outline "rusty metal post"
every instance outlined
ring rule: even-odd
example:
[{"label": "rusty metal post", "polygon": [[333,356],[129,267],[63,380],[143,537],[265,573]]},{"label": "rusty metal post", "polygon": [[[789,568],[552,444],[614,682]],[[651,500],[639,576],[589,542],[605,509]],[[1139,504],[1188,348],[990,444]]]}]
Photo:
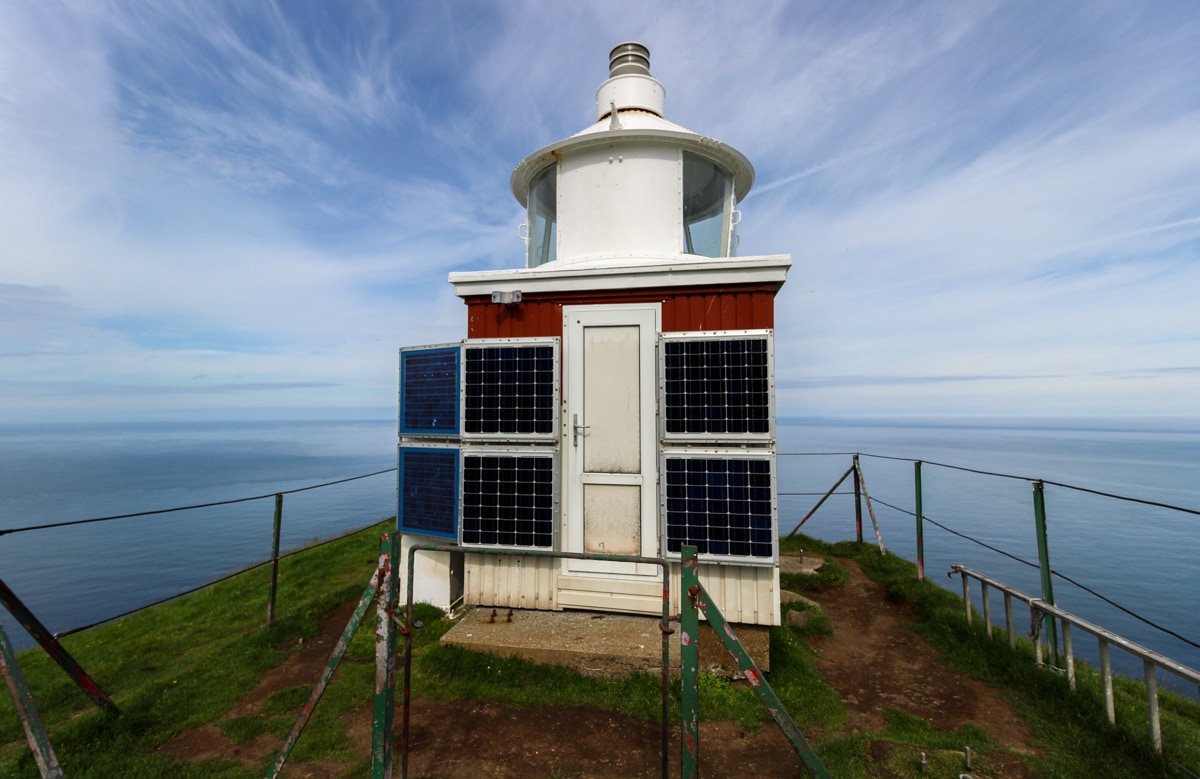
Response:
[{"label": "rusty metal post", "polygon": [[[868,510],[879,549],[881,554],[885,553],[885,548],[882,539],[879,527],[868,492],[858,459],[856,454],[855,462],[857,482],[861,489],[861,494],[865,497]],[[860,512],[859,533],[859,540],[861,543],[861,514]]]},{"label": "rusty metal post", "polygon": [[74,682],[99,707],[113,714],[120,714],[119,709],[111,699],[86,672],[62,645],[4,582],[0,579],[0,603],[6,608]]},{"label": "rusty metal post", "polygon": [[404,634],[405,646],[405,662],[403,680],[403,697],[401,755],[401,779],[408,779],[408,764],[410,741],[411,689],[411,672],[413,648],[412,631],[414,616],[415,555],[419,545],[412,545],[409,549],[407,562],[406,585],[406,607],[405,618],[406,630]]},{"label": "rusty metal post", "polygon": [[925,576],[923,534],[923,502],[922,479],[922,462],[918,460],[914,464],[914,478],[916,533],[916,548],[918,579],[924,582]]},{"label": "rusty metal post", "polygon": [[20,719],[36,763],[43,779],[62,779],[63,775],[45,729],[6,632],[0,623],[0,668]]},{"label": "rusty metal post", "polygon": [[661,680],[662,695],[661,706],[661,747],[662,779],[669,779],[669,746],[670,736],[669,713],[670,687],[670,636],[675,632],[670,626],[670,607],[671,603],[670,590],[670,565],[663,565],[663,599],[660,629],[662,636],[662,657]]},{"label": "rusty metal post", "polygon": [[[393,623],[398,597],[398,583],[399,533],[392,532],[382,535],[380,547],[380,560],[385,560],[378,600],[378,624],[375,637],[376,647],[375,682],[373,709],[372,763],[372,779],[392,779],[393,720],[395,705],[396,632]],[[409,630],[407,623],[403,629]]]},{"label": "rusty metal post", "polygon": [[820,779],[830,779],[830,775],[813,750],[773,689],[718,608],[697,578],[694,600],[699,609],[703,612],[713,631],[731,655],[756,694],[775,720],[800,757],[809,774]]},{"label": "rusty metal post", "polygon": [[336,645],[329,661],[298,717],[282,748],[266,774],[266,779],[276,779],[281,773],[290,753],[294,747],[341,661],[369,606],[377,595],[386,560],[381,556],[378,566],[363,593],[357,606]]},{"label": "rusty metal post", "polygon": [[[1043,482],[1039,480],[1033,483],[1033,498],[1035,513],[1035,523],[1041,578],[1042,600],[1051,605],[1055,605],[1052,583],[1052,571],[1049,559]],[[1045,620],[1047,641],[1050,647],[1054,665],[1058,665],[1057,623],[1052,615],[1042,615]]]},{"label": "rusty metal post", "polygon": [[788,533],[788,537],[792,537],[817,511],[823,504],[854,471],[854,467],[852,465],[823,496],[817,503],[795,527]]},{"label": "rusty metal post", "polygon": [[859,544],[863,542],[862,520],[861,481],[861,473],[859,465],[859,455],[854,453],[852,466],[854,473],[854,477],[853,481],[855,501],[856,540]]},{"label": "rusty metal post", "polygon": [[699,677],[699,629],[698,600],[702,590],[698,577],[697,546],[683,545],[681,551],[681,598],[680,621],[681,663],[681,715],[682,719],[681,776],[685,779],[696,779],[699,775],[698,681]]},{"label": "rusty metal post", "polygon": [[275,508],[274,515],[269,596],[267,619],[267,627],[272,628],[274,624],[278,574],[283,495],[280,493],[275,495]]}]

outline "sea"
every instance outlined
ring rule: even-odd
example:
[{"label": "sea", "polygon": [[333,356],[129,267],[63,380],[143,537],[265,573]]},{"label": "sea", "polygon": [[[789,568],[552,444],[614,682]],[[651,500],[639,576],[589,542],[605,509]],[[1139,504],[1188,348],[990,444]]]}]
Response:
[{"label": "sea", "polygon": [[[1055,601],[1061,607],[1193,668],[1200,669],[1200,617],[1198,603],[1200,515],[1094,494],[1103,493],[1198,511],[1200,507],[1200,419],[895,417],[850,419],[780,417],[777,428],[779,531],[791,532],[860,456],[864,486],[885,548],[912,561],[916,559],[914,459],[921,462],[926,577],[960,594],[962,585],[946,576],[952,565],[963,564],[1032,595],[1041,594],[1032,481],[1056,482],[1045,486],[1046,527]],[[284,493],[281,544],[285,553],[395,515],[396,421],[366,420],[0,424],[0,577],[52,632],[65,633],[115,617],[269,559],[276,493]],[[851,479],[846,479],[799,531],[828,542],[855,538],[856,529]],[[22,528],[209,504],[220,505],[27,531]],[[34,643],[6,612],[0,619],[18,649]],[[1122,673],[1140,676],[1141,662],[1114,650],[1112,663]],[[1076,653],[1095,663],[1096,642],[1075,632]],[[1160,672],[1159,684],[1196,697],[1196,688]],[[863,540],[876,544],[875,526],[864,502]],[[1013,613],[1021,633],[1029,632],[1029,611],[1018,606]],[[993,597],[992,619],[1003,622],[1002,601]]]}]

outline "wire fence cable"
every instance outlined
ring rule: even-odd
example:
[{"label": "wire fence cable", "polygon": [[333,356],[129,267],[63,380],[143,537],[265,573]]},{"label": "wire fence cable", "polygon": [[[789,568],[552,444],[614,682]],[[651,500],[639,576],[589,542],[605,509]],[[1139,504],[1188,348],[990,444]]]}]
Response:
[{"label": "wire fence cable", "polygon": [[73,526],[122,519],[141,517],[248,502],[272,498],[278,494],[292,494],[354,481],[393,472],[398,469],[394,467],[375,472],[287,490],[275,491],[261,495],[162,509],[53,523],[0,529],[0,536],[38,530]]}]

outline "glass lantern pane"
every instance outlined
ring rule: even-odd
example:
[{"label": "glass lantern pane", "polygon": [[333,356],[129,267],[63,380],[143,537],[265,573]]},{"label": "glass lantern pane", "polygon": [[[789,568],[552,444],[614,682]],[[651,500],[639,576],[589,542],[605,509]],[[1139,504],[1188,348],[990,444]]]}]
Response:
[{"label": "glass lantern pane", "polygon": [[556,225],[557,221],[556,200],[557,166],[551,165],[539,174],[530,185],[528,204],[528,267],[535,267],[556,260]]},{"label": "glass lantern pane", "polygon": [[729,228],[731,205],[731,181],[729,175],[714,163],[702,157],[685,152],[683,156],[683,192],[684,252],[709,257],[723,257],[729,255]]}]

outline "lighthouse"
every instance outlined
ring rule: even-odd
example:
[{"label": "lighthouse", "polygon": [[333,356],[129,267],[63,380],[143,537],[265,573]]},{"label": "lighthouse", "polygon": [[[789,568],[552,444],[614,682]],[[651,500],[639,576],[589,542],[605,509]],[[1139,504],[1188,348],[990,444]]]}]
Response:
[{"label": "lighthouse", "polygon": [[448,281],[468,308],[467,333],[458,343],[400,349],[398,522],[405,547],[436,540],[457,550],[417,554],[414,597],[446,609],[461,604],[498,608],[661,614],[662,582],[658,567],[639,563],[480,553],[500,549],[661,557],[673,561],[672,611],[677,614],[679,557],[683,544],[698,547],[701,579],[729,621],[750,627],[780,624],[774,409],[774,301],[791,265],[790,255],[737,256],[739,204],[755,182],[749,159],[729,145],[674,124],[665,117],[665,88],[651,75],[649,50],[639,43],[623,43],[609,53],[609,76],[596,90],[596,122],[523,158],[510,176],[511,191],[526,214],[524,263],[511,269],[450,273]]}]

